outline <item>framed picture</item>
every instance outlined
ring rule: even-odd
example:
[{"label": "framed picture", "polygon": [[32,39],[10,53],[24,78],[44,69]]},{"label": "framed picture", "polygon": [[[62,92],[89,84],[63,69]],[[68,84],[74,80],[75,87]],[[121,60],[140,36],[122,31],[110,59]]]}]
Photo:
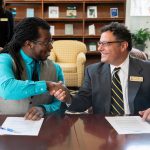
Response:
[{"label": "framed picture", "polygon": [[95,42],[89,42],[88,45],[89,51],[96,51],[97,49],[97,43]]},{"label": "framed picture", "polygon": [[65,24],[65,35],[73,35],[74,33],[73,28],[73,24]]},{"label": "framed picture", "polygon": [[53,25],[50,26],[50,31],[51,35],[55,35],[55,26]]},{"label": "framed picture", "polygon": [[49,6],[49,18],[59,18],[59,7],[57,6]]},{"label": "framed picture", "polygon": [[27,8],[26,11],[26,17],[34,17],[34,8]]},{"label": "framed picture", "polygon": [[88,6],[87,9],[87,18],[97,18],[97,6]]},{"label": "framed picture", "polygon": [[93,24],[91,25],[89,25],[88,28],[89,35],[95,35],[95,25]]},{"label": "framed picture", "polygon": [[113,18],[118,18],[118,8],[110,8],[110,17]]},{"label": "framed picture", "polygon": [[66,12],[66,16],[71,18],[75,18],[77,15],[77,11],[76,6],[68,6]]}]

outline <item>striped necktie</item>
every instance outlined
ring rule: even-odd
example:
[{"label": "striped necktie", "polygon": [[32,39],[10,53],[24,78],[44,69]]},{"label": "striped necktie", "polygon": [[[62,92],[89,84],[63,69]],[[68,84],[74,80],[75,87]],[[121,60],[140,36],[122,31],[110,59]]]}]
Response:
[{"label": "striped necktie", "polygon": [[119,76],[118,77],[118,73],[120,69],[120,67],[116,68],[115,68],[113,72],[114,73],[112,79],[111,95],[111,106],[110,113],[113,115],[124,115],[124,106],[123,97],[122,88]]}]

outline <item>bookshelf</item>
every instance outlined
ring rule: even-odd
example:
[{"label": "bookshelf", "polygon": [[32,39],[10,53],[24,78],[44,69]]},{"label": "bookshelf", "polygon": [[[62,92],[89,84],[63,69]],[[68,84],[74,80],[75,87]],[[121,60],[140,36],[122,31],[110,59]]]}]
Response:
[{"label": "bookshelf", "polygon": [[34,16],[36,16],[42,18],[42,5],[41,0],[27,0],[29,1],[25,0],[6,0],[6,9],[10,10],[12,7],[12,9],[14,8],[16,9],[16,13],[15,20],[16,22],[21,21],[25,16],[26,18],[27,8],[33,8],[34,10]]},{"label": "bookshelf", "polygon": [[[45,19],[50,25],[54,26],[55,31],[55,35],[53,35],[53,39],[55,40],[66,39],[71,39],[78,40],[83,42],[87,45],[87,49],[89,50],[87,55],[90,59],[90,55],[92,57],[98,53],[95,51],[90,52],[89,48],[89,44],[91,43],[95,43],[96,44],[99,39],[100,35],[100,28],[105,25],[113,21],[118,21],[116,22],[124,23],[125,21],[126,5],[126,0],[6,0],[6,8],[8,9],[12,8],[16,8],[16,14],[15,18],[16,22],[20,21],[22,18],[26,17],[26,9],[29,8],[34,8],[34,15],[41,18]],[[49,6],[55,6],[59,7],[59,17],[57,18],[49,18]],[[88,9],[91,5],[92,6],[96,7],[97,11],[97,17],[95,18],[88,18],[87,15]],[[71,6],[76,8],[76,17],[68,17],[66,14],[67,8]],[[72,24],[73,26],[73,34],[69,35],[65,35],[65,24]],[[118,10],[118,17],[112,18],[111,19],[110,9],[113,8],[117,8]],[[95,35],[89,35],[89,26],[94,24],[95,28]],[[97,44],[96,46],[96,50],[97,50]]]}]

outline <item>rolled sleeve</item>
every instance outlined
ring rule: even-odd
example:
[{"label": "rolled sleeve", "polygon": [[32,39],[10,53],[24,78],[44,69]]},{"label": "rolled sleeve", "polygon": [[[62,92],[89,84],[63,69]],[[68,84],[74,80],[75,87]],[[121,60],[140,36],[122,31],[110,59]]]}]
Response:
[{"label": "rolled sleeve", "polygon": [[1,97],[6,100],[10,99],[11,100],[20,100],[32,96],[44,93],[48,90],[47,89],[46,82],[44,81],[38,81],[36,82],[28,80],[22,81],[24,80],[19,80],[15,79],[15,77],[13,67],[13,62],[11,56],[8,54],[0,54],[0,69],[1,67],[0,76],[0,97]]}]

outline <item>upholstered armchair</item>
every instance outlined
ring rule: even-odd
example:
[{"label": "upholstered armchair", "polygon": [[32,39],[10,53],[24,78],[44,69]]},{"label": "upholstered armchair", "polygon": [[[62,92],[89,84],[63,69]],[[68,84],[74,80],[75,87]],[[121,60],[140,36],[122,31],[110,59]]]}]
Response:
[{"label": "upholstered armchair", "polygon": [[135,48],[132,48],[131,52],[130,50],[130,56],[134,57],[139,59],[146,60],[148,59],[148,55],[146,53]]},{"label": "upholstered armchair", "polygon": [[87,50],[85,44],[79,41],[71,40],[58,40],[53,43],[53,48],[50,55],[49,59],[53,60],[54,61],[59,64],[62,68],[64,73],[65,81],[66,85],[70,87],[80,87],[82,83],[84,74],[84,66],[86,59],[85,54]]}]

